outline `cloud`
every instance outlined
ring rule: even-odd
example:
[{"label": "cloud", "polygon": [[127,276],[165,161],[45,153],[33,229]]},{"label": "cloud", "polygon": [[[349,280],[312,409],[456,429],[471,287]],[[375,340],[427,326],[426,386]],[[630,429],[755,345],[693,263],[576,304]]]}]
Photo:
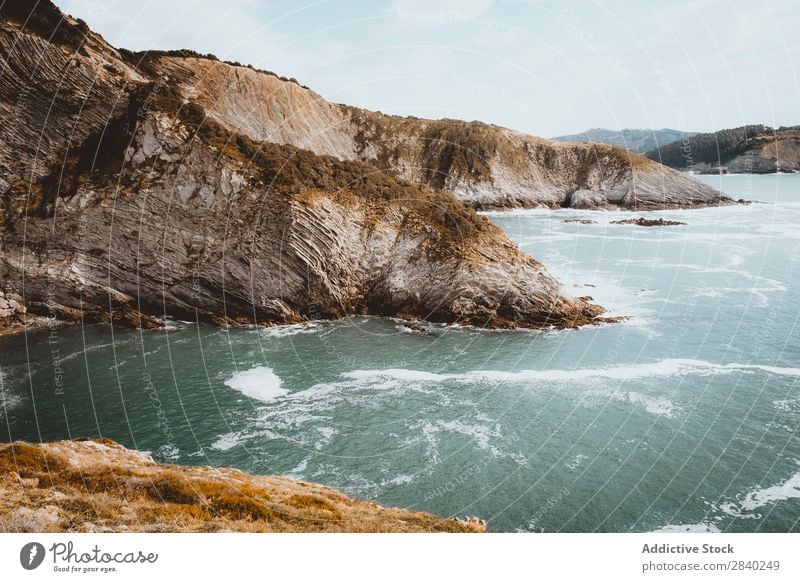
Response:
[{"label": "cloud", "polygon": [[263,20],[253,12],[253,3],[248,0],[233,1],[222,4],[205,1],[186,2],[179,0],[151,0],[141,3],[116,1],[102,2],[95,0],[63,0],[57,2],[63,11],[84,19],[92,29],[98,31],[114,46],[139,50],[188,48],[203,53],[212,52],[223,58],[243,58],[231,56],[244,54],[251,56],[263,55],[265,49],[274,50],[287,40],[285,36],[266,29]]},{"label": "cloud", "polygon": [[114,45],[138,50],[188,48],[292,76],[333,100],[394,113],[475,118],[537,133],[573,133],[592,126],[655,127],[684,125],[690,130],[712,130],[754,122],[798,124],[800,44],[792,41],[800,22],[795,0],[699,0],[685,1],[571,0],[389,0],[373,3],[333,0],[308,0],[302,4],[284,0],[143,0],[138,3],[115,0],[55,0],[63,10],[81,18]]}]

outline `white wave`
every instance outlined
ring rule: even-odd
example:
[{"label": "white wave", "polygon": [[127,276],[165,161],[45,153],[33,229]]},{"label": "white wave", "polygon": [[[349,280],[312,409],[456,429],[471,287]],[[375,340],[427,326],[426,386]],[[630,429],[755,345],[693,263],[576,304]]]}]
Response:
[{"label": "white wave", "polygon": [[671,417],[673,413],[674,405],[668,398],[662,397],[652,397],[636,392],[629,392],[627,395],[628,400],[635,404],[640,404],[644,406],[646,411],[652,414],[661,415]]},{"label": "white wave", "polygon": [[20,405],[23,400],[19,397],[9,393],[0,387],[0,423],[1,425],[5,415],[13,409]]},{"label": "white wave", "polygon": [[584,461],[588,459],[587,455],[581,454],[577,454],[564,466],[570,470],[574,470],[578,468]]},{"label": "white wave", "polygon": [[213,449],[222,451],[226,451],[240,444],[241,440],[241,433],[231,432],[219,436],[210,446]]},{"label": "white wave", "polygon": [[225,385],[236,390],[249,397],[264,402],[269,402],[284,395],[288,394],[288,390],[282,388],[282,380],[275,374],[271,368],[264,366],[259,366],[252,369],[235,373],[229,380],[225,381]]},{"label": "white wave", "polygon": [[314,446],[315,449],[320,450],[329,445],[337,432],[333,427],[316,427],[316,430],[319,434],[321,438],[315,439]]},{"label": "white wave", "polygon": [[166,444],[159,447],[158,451],[161,456],[166,459],[173,460],[180,458],[180,449],[176,446],[172,444]]},{"label": "white wave", "polygon": [[303,401],[316,400],[326,398],[334,394],[338,388],[336,384],[324,383],[316,384],[306,389],[291,394],[288,398],[295,400]]},{"label": "white wave", "polygon": [[411,483],[413,480],[413,476],[404,474],[402,474],[383,482],[382,481],[381,486],[400,485],[405,485]]},{"label": "white wave", "polygon": [[777,400],[773,400],[773,406],[781,412],[790,413],[793,411],[794,406],[800,403],[800,397],[796,398],[792,398]]},{"label": "white wave", "polygon": [[0,422],[2,422],[6,414],[12,409],[18,406],[22,401],[20,397],[11,393],[7,387],[9,378],[9,373],[6,371],[0,370]]},{"label": "white wave", "polygon": [[[503,210],[481,211],[477,213],[490,218],[492,217],[503,218],[517,217],[534,216],[545,216],[552,215],[560,220],[563,218],[567,218],[567,210],[557,210],[546,208],[532,208],[528,209],[524,208],[516,208],[512,209]],[[556,214],[560,212],[563,216]]]},{"label": "white wave", "polygon": [[285,474],[288,477],[296,479],[302,479],[304,473],[307,469],[308,465],[308,459],[303,459],[298,465]]},{"label": "white wave", "polygon": [[698,523],[700,524],[695,524],[667,525],[650,533],[721,533],[721,530],[712,524]]},{"label": "white wave", "polygon": [[59,363],[67,362],[74,359],[82,355],[95,351],[122,345],[128,342],[110,342],[108,343],[104,343],[86,346],[85,348],[62,356],[59,354],[58,358],[54,359]]},{"label": "white wave", "polygon": [[[642,406],[648,413],[672,418],[676,407],[672,400],[664,396],[653,396],[634,391],[626,391],[615,387],[604,389],[592,389],[585,391],[585,394],[597,397],[593,405],[602,404],[610,400],[614,400],[622,402],[628,402],[632,404]],[[585,399],[582,401],[586,404],[592,405],[592,400]]]},{"label": "white wave", "polygon": [[259,329],[258,332],[261,336],[272,338],[280,338],[300,334],[314,333],[319,331],[319,325],[309,322],[308,323],[304,323],[276,326],[267,328]]},{"label": "white wave", "polygon": [[433,382],[440,381],[447,379],[447,375],[407,369],[387,369],[383,370],[358,370],[342,373],[342,377],[355,380],[376,379],[392,379],[410,381],[429,381]]},{"label": "white wave", "polygon": [[733,363],[727,364],[714,364],[706,361],[690,359],[666,359],[657,362],[622,365],[607,367],[567,370],[523,370],[516,372],[494,371],[476,371],[446,374],[406,369],[358,370],[343,373],[341,377],[356,380],[385,380],[389,379],[416,382],[437,382],[452,381],[479,382],[569,381],[602,378],[622,381],[643,378],[688,375],[708,375],[733,373],[737,371],[760,371],[782,376],[800,376],[800,368]]},{"label": "white wave", "polygon": [[751,511],[765,506],[769,503],[791,499],[800,498],[800,473],[797,473],[781,484],[766,488],[761,489],[748,493],[745,498],[740,504],[741,508],[746,511]]}]

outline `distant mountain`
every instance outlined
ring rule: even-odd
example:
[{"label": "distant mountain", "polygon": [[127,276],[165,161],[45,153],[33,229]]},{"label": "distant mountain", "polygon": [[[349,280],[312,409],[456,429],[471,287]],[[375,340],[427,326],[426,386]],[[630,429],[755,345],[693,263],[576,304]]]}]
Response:
[{"label": "distant mountain", "polygon": [[666,128],[657,130],[647,129],[625,129],[618,131],[600,128],[596,128],[577,134],[553,137],[553,141],[568,142],[587,142],[611,144],[638,153],[643,153],[679,140],[697,135],[697,132],[685,132]]},{"label": "distant mountain", "polygon": [[773,128],[763,125],[749,125],[715,132],[699,134],[685,141],[671,143],[652,150],[644,154],[649,158],[673,168],[702,173],[774,173],[778,171],[795,172],[800,171],[800,126]]}]

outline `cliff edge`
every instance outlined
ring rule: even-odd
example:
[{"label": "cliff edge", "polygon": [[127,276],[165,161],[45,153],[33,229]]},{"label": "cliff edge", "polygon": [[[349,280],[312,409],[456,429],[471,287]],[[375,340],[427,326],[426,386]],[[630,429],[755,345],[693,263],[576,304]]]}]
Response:
[{"label": "cliff edge", "polygon": [[208,532],[212,531],[281,532],[484,532],[485,524],[479,520],[442,519],[431,514],[384,507],[372,502],[353,499],[330,488],[281,477],[249,475],[234,469],[165,465],[154,462],[147,454],[129,450],[109,439],[81,439],[33,445],[19,442],[0,446],[0,532]]}]

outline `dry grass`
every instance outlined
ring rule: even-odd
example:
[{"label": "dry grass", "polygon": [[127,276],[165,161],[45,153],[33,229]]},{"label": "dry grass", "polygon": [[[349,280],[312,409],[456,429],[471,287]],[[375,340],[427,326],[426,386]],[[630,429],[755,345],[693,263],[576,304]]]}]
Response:
[{"label": "dry grass", "polygon": [[106,439],[84,439],[34,445],[23,443],[0,445],[0,531],[10,532],[137,531],[183,532],[194,531],[304,532],[480,532],[486,529],[482,522],[439,518],[431,514],[382,507],[372,502],[352,499],[333,489],[280,477],[251,476],[233,469],[218,469],[157,464],[148,457]]}]

